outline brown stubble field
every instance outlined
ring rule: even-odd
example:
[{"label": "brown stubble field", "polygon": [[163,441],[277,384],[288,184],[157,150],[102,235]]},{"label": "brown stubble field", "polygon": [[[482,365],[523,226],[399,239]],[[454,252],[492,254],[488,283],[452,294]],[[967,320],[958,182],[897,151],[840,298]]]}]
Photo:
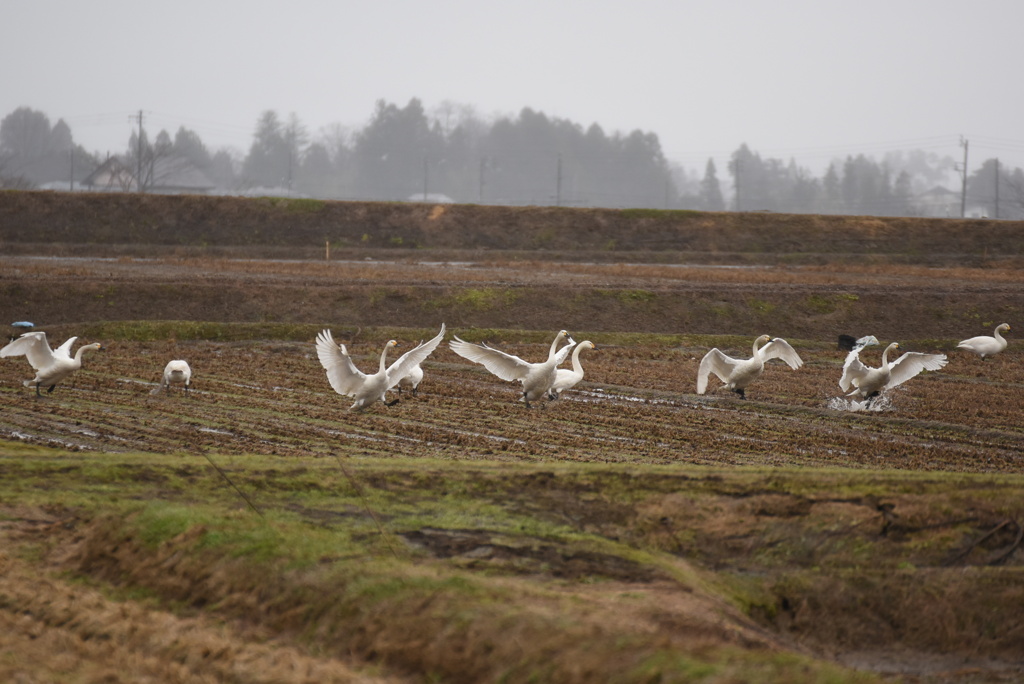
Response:
[{"label": "brown stubble field", "polygon": [[[657,266],[487,262],[481,264],[270,262],[253,261],[36,259],[6,258],[6,288],[24,301],[11,319],[39,315],[55,346],[72,334],[108,345],[106,351],[87,357],[85,371],[45,400],[37,402],[18,386],[28,370],[23,358],[0,365],[6,432],[44,430],[32,439],[62,441],[88,448],[175,451],[197,443],[238,453],[328,453],[342,440],[358,451],[461,459],[492,458],[646,463],[777,464],[1019,473],[1024,377],[1017,344],[986,362],[953,348],[958,338],[979,334],[1012,316],[1024,290],[1024,279],[1018,272],[904,267],[710,269]],[[516,389],[441,346],[428,362],[420,396],[354,416],[326,384],[312,341],[319,327],[331,327],[365,369],[372,370],[389,335],[408,345],[432,335],[442,322],[463,339],[489,343],[524,358],[541,360],[555,331],[566,327],[578,342],[589,337],[600,349],[583,353],[586,381],[559,401],[528,412],[516,399]],[[846,412],[837,383],[845,355],[833,341],[843,332],[901,341],[905,350],[947,353],[950,364],[941,372],[923,374],[892,393],[890,403],[873,412]],[[707,396],[694,394],[699,359],[713,345],[734,356],[749,356],[751,338],[763,332],[790,339],[807,364],[796,372],[775,361],[741,401],[713,379]],[[192,321],[275,326],[284,339],[262,339],[250,331],[235,339],[136,339],[118,327],[118,321]],[[934,321],[915,309],[891,311],[897,305],[932,306],[920,293],[929,290],[966,298],[976,318],[995,291],[1006,319]],[[148,394],[167,359],[185,357],[194,367],[196,390],[188,400]],[[706,308],[716,319],[690,330],[674,321],[673,308]],[[76,433],[60,423],[47,430],[38,415],[70,412],[84,427]],[[826,301],[817,315],[782,313],[787,301]],[[877,306],[900,323],[894,334],[869,317]],[[877,365],[882,347],[865,351],[865,361]],[[727,292],[747,307],[711,300]],[[849,292],[884,291],[878,302]],[[87,398],[83,406],[62,404],[75,395]],[[557,292],[559,297],[533,298],[534,292]],[[613,314],[628,324],[614,327]]]},{"label": "brown stubble field", "polygon": [[[480,554],[496,546],[487,525],[402,527],[398,513],[384,523],[438,564],[515,576],[618,612],[629,629],[651,630],[677,646],[703,630],[696,652],[727,648],[792,652],[912,681],[1012,681],[1024,671],[1014,652],[1024,641],[1019,621],[1023,510],[1011,494],[1022,491],[1024,354],[1012,333],[1008,351],[985,362],[954,349],[957,340],[1018,322],[1024,303],[1024,278],[1017,269],[907,266],[891,264],[722,268],[509,260],[496,253],[475,262],[446,262],[427,255],[396,260],[280,261],[169,256],[100,258],[0,257],[7,318],[34,320],[55,345],[70,335],[105,345],[70,382],[40,400],[20,383],[31,375],[23,358],[0,361],[0,437],[13,444],[134,461],[145,453],[181,460],[167,471],[194,481],[215,462],[244,479],[246,457],[270,458],[269,479],[242,482],[257,508],[297,510],[319,525],[333,512],[275,499],[273,477],[300,477],[342,458],[370,491],[418,496],[405,473],[419,461],[438,480],[461,481],[460,467],[526,468],[507,493],[510,508],[556,519],[583,533],[691,562],[701,572],[763,578],[772,597],[736,616],[697,591],[685,606],[672,581],[569,554],[538,564],[521,548],[514,562]],[[196,601],[161,577],[126,578],[145,552],[106,557],[104,530],[75,507],[34,502],[4,508],[3,539],[37,551],[2,555],[5,637],[6,673],[30,671],[33,648],[61,654],[34,674],[42,681],[78,681],[67,672],[88,672],[97,682],[161,676],[173,681],[397,681],[530,679],[481,655],[429,655],[405,655],[382,626],[378,642],[347,641],[344,657],[257,612],[176,610],[50,579],[32,591],[36,573],[73,572],[101,586],[141,587],[170,601]],[[375,368],[383,343],[393,336],[406,348],[433,335],[443,321],[452,334],[532,359],[542,359],[558,328],[599,346],[582,354],[586,380],[560,399],[529,410],[516,400],[516,389],[442,347],[428,360],[418,396],[356,414],[328,386],[312,343],[319,328],[330,327],[364,370]],[[949,365],[906,383],[877,411],[846,411],[836,401],[843,357],[835,342],[840,332],[900,341],[906,350],[947,353]],[[712,378],[709,395],[695,395],[696,367],[710,346],[743,357],[761,332],[789,339],[806,363],[799,371],[774,362],[741,401]],[[194,391],[153,395],[163,364],[184,357],[194,367]],[[203,495],[175,492],[156,465],[133,476],[133,486],[152,479],[157,497],[200,502]],[[540,679],[583,681],[607,664],[583,660]],[[839,582],[866,561],[890,568],[855,589]],[[709,499],[651,482],[662,478],[710,483]],[[593,481],[579,488],[558,483],[575,466],[601,468]],[[943,593],[964,610],[958,619],[932,607]],[[178,579],[202,586],[206,571],[185,569]],[[729,670],[701,681],[756,681]],[[165,569],[180,553],[173,544],[156,557]],[[909,565],[930,573],[927,579],[902,577]],[[51,535],[74,548],[63,553],[43,540]],[[973,585],[964,572],[998,572]],[[644,597],[627,609],[614,602],[627,595]],[[123,626],[163,624],[160,634]],[[814,573],[832,563],[841,569],[820,579]],[[931,631],[912,625],[917,615],[934,623]],[[97,647],[91,633],[103,633],[110,646]],[[882,347],[864,354],[875,364]],[[621,681],[649,681],[633,673]]]}]

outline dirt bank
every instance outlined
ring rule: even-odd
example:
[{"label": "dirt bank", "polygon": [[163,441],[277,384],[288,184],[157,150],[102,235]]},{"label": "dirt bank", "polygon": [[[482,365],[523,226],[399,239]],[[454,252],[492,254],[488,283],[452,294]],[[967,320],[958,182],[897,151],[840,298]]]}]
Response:
[{"label": "dirt bank", "polygon": [[853,258],[917,263],[975,265],[995,261],[1017,263],[1024,253],[1024,223],[1003,221],[638,210],[585,209],[302,200],[296,199],[4,191],[0,195],[0,237],[7,249],[32,244],[137,247],[147,245],[190,250],[246,249],[255,254],[309,258],[324,254],[328,242],[337,253],[377,250],[407,254],[409,250],[509,251],[565,260],[633,261],[721,263],[736,262],[821,262]]}]

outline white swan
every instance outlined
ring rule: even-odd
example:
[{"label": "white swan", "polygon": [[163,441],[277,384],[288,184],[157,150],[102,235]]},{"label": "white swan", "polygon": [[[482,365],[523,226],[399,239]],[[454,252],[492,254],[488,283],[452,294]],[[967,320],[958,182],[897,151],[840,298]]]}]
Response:
[{"label": "white swan", "polygon": [[992,336],[978,336],[961,341],[957,346],[958,349],[963,349],[974,353],[980,356],[982,360],[994,355],[1004,350],[1007,345],[1007,341],[1001,336],[1000,332],[1011,332],[1011,325],[1004,323],[996,327]]},{"label": "white swan", "polygon": [[0,350],[0,357],[26,356],[30,364],[37,372],[36,377],[23,383],[26,387],[35,385],[37,396],[41,396],[40,387],[47,387],[47,392],[52,392],[55,386],[82,366],[82,356],[86,351],[99,350],[103,348],[99,342],[81,346],[73,358],[69,351],[78,337],[71,337],[55,350],[50,349],[45,332],[37,331],[23,334]]},{"label": "white swan", "polygon": [[[800,368],[804,363],[790,344],[782,338],[772,338],[768,335],[761,335],[754,341],[751,359],[736,359],[728,356],[716,348],[711,349],[703,358],[698,371],[697,384],[697,394],[704,394],[707,389],[709,375],[713,373],[724,383],[726,388],[738,394],[741,398],[745,398],[745,389],[762,374],[765,362],[772,359],[780,359],[794,369]],[[767,343],[758,348],[762,342]]]},{"label": "white swan", "polygon": [[189,365],[186,361],[178,359],[168,362],[164,369],[160,386],[151,393],[155,394],[168,389],[171,384],[181,384],[186,395],[191,387],[191,378],[192,372]]},{"label": "white swan", "polygon": [[327,374],[331,386],[338,393],[356,399],[349,409],[361,411],[379,400],[390,406],[399,401],[386,402],[385,393],[394,387],[414,368],[419,366],[439,345],[445,335],[445,325],[442,324],[439,334],[429,341],[420,344],[400,357],[389,367],[385,366],[388,351],[399,344],[394,340],[388,340],[382,352],[378,371],[371,375],[364,374],[355,367],[344,345],[337,346],[330,331],[326,329],[319,333],[316,342],[318,357]]},{"label": "white swan", "polygon": [[419,364],[410,369],[409,373],[400,379],[397,385],[397,389],[399,393],[406,389],[410,390],[412,395],[416,397],[418,390],[418,386],[424,377],[424,373]]},{"label": "white swan", "polygon": [[890,364],[888,360],[888,354],[901,348],[898,342],[892,342],[882,353],[880,368],[867,367],[858,357],[864,347],[856,348],[848,354],[844,364],[842,377],[839,382],[840,388],[850,396],[860,399],[869,399],[868,403],[883,392],[902,384],[925,370],[938,371],[948,363],[945,354],[929,354],[914,352],[907,352]]},{"label": "white swan", "polygon": [[584,349],[598,349],[590,340],[586,340],[576,345],[571,356],[572,370],[558,368],[556,371],[556,378],[549,392],[549,398],[553,400],[558,398],[562,392],[573,387],[583,379],[584,375],[584,371],[580,363],[579,358],[580,352]]},{"label": "white swan", "polygon": [[[528,408],[531,401],[535,401],[548,394],[556,378],[556,368],[565,360],[575,343],[564,329],[555,336],[546,361],[538,363],[531,363],[512,355],[490,347],[485,344],[475,344],[463,341],[456,336],[449,344],[452,351],[466,359],[482,365],[489,371],[501,379],[509,381],[517,380],[521,382],[523,388],[522,399]],[[563,338],[570,343],[559,350],[558,344]]]}]

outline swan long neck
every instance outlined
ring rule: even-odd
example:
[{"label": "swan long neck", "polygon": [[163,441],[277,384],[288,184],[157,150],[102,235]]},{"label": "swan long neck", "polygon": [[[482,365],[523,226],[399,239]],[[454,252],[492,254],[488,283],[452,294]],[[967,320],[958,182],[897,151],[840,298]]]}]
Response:
[{"label": "swan long neck", "polygon": [[582,345],[577,345],[573,352],[571,357],[572,363],[573,371],[580,374],[583,370],[579,360],[580,353],[583,348]]},{"label": "swan long neck", "polygon": [[895,348],[895,344],[891,344],[887,346],[883,352],[881,360],[882,367],[888,367],[888,356],[889,352]]},{"label": "swan long neck", "polygon": [[390,343],[385,345],[380,358],[379,371],[384,372],[386,368],[386,358],[390,347]]},{"label": "swan long neck", "polygon": [[552,343],[549,352],[549,360],[553,360],[558,350],[558,344],[562,337],[560,332],[555,338]]},{"label": "swan long neck", "polygon": [[78,349],[74,357],[74,361],[78,364],[81,364],[83,355],[85,351],[94,349],[92,345],[84,345]]},{"label": "swan long neck", "polygon": [[1001,344],[1006,340],[1000,335],[1002,326],[997,326],[994,331],[993,337]]}]

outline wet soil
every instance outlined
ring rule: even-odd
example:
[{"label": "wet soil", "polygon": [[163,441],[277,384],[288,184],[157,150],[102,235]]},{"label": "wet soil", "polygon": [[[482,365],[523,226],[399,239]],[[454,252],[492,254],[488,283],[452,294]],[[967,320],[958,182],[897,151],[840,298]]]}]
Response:
[{"label": "wet soil", "polygon": [[[1016,272],[973,268],[760,266],[754,269],[504,260],[492,252],[487,260],[453,263],[432,258],[270,261],[231,258],[0,256],[0,281],[8,319],[32,319],[57,344],[73,334],[107,348],[86,358],[84,369],[41,399],[20,384],[31,375],[24,358],[0,361],[0,439],[100,453],[269,454],[298,461],[338,455],[535,463],[682,464],[1015,474],[1024,470],[1024,365],[1019,343],[986,362],[954,349],[957,339],[988,332],[1004,319],[1016,326],[1024,307],[1024,283]],[[315,658],[290,644],[265,643],[247,627],[167,613],[137,601],[112,601],[87,587],[37,575],[58,567],[1,553],[0,648],[19,657],[0,666],[0,675],[29,676],[28,681],[288,681],[388,681],[354,663]],[[584,382],[558,399],[527,410],[514,388],[441,346],[424,366],[426,376],[416,396],[402,395],[398,404],[351,414],[348,400],[331,391],[312,345],[316,330],[327,326],[348,346],[360,368],[371,370],[389,336],[408,346],[432,334],[443,321],[452,333],[531,359],[545,357],[551,336],[561,327],[599,347],[583,353]],[[561,550],[542,543],[512,544],[481,531],[422,529],[406,533],[405,543],[470,568],[498,569],[572,579],[594,572],[634,588],[662,586],[649,567]],[[850,411],[837,386],[845,353],[835,347],[838,333],[898,339],[910,350],[947,353],[948,367],[911,380],[870,411]],[[797,371],[773,362],[743,400],[712,382],[708,395],[694,394],[698,362],[712,345],[740,357],[762,331],[790,339],[806,363]],[[1004,659],[941,662],[934,653],[896,653],[881,649],[832,653],[840,662],[926,681],[1011,681],[1021,670]],[[757,530],[673,540],[672,521],[693,511],[667,502],[652,531],[712,568],[742,566],[741,556],[765,541]],[[523,504],[578,523],[581,530],[620,535],[621,519],[566,505],[564,492],[547,496],[548,484],[541,472],[523,486]],[[280,336],[189,335],[142,339],[127,330],[133,321],[215,322],[275,327]],[[783,496],[744,500],[745,513],[780,520],[806,516],[826,504]],[[1007,563],[1020,565],[1014,521],[966,552],[982,566],[1008,548]],[[192,392],[152,393],[167,360],[186,358],[195,372]],[[821,653],[830,648],[809,636],[834,606],[801,606],[789,624],[773,623],[783,634],[792,627]],[[3,534],[32,536],[60,520],[22,511]],[[854,506],[871,525],[887,525],[884,509],[835,501],[831,506]],[[1002,522],[995,513],[975,522],[977,539]],[[155,626],[122,634],[125,624]],[[34,660],[46,651],[61,653],[57,659]],[[242,674],[224,670],[248,662]],[[876,363],[880,349],[865,354]]]}]

